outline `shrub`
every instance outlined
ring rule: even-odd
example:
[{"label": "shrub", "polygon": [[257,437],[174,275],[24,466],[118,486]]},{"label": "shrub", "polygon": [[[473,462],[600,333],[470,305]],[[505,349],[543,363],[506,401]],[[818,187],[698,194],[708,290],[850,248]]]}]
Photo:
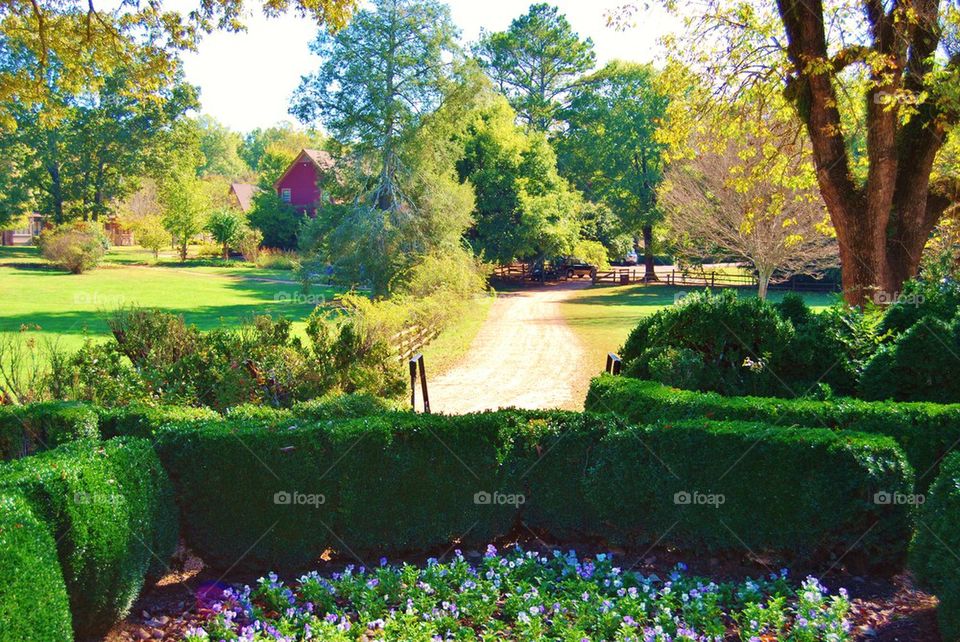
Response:
[{"label": "shrub", "polygon": [[585,405],[588,411],[616,413],[632,423],[646,423],[692,419],[737,420],[758,421],[783,426],[798,426],[855,431],[890,436],[901,446],[918,477],[916,481],[918,491],[922,491],[936,475],[941,459],[960,442],[960,405],[946,405],[927,403],[870,402],[846,398],[826,400],[802,399],[793,400],[757,397],[724,397],[715,393],[703,393],[667,387],[654,382],[605,375],[592,380]]},{"label": "shrub", "polygon": [[[158,448],[174,482],[184,517],[184,532],[192,547],[210,564],[226,566],[243,557],[243,564],[296,568],[316,558],[329,546],[349,552],[424,549],[462,537],[479,542],[507,531],[514,515],[513,507],[474,504],[474,493],[499,491],[497,414],[452,419],[398,414],[280,429],[228,422],[163,431]],[[491,515],[503,518],[499,524]]]},{"label": "shrub", "polygon": [[79,442],[7,464],[0,472],[0,489],[21,492],[38,518],[45,522],[56,539],[59,558],[69,596],[74,629],[78,637],[100,635],[127,613],[140,591],[155,556],[163,563],[172,551],[171,542],[176,542],[176,529],[169,519],[176,515],[168,482],[149,443],[144,440],[112,440],[105,443]]},{"label": "shrub", "polygon": [[[876,492],[909,493],[912,471],[893,441],[881,436],[745,424],[630,428],[612,415],[503,411],[451,417],[402,413],[289,427],[229,421],[169,427],[160,433],[158,450],[176,485],[189,544],[214,567],[232,565],[242,557],[245,564],[300,568],[329,547],[351,554],[399,552],[428,549],[458,539],[466,546],[508,534],[518,519],[531,528],[559,536],[650,544],[656,541],[742,550],[744,540],[755,549],[781,556],[844,552],[881,562],[896,562],[906,549],[911,507],[874,501]],[[696,517],[672,501],[673,494],[682,490],[725,493],[729,497],[720,514]],[[657,529],[670,519],[683,522],[676,535]],[[711,453],[711,462],[693,461],[690,452]],[[740,465],[736,458],[752,448],[758,454]],[[734,535],[717,522],[716,515],[736,529]],[[664,471],[663,461],[676,471],[677,478]],[[771,500],[779,492],[787,501]],[[769,482],[770,491],[757,491]]]},{"label": "shrub", "polygon": [[849,312],[839,307],[820,314],[814,314],[799,295],[789,295],[778,305],[752,297],[739,297],[730,289],[714,295],[708,292],[686,296],[679,303],[642,320],[632,332],[621,350],[626,375],[690,389],[719,392],[730,395],[752,394],[793,397],[804,393],[823,382],[841,394],[852,394],[856,389],[857,362],[848,321]]},{"label": "shrub", "polygon": [[946,321],[933,316],[923,317],[890,343],[884,344],[867,363],[861,378],[860,387],[861,396],[868,399],[893,399],[903,401],[929,401],[943,403],[960,402],[960,382],[955,375],[957,356],[960,352],[960,313],[951,320]]},{"label": "shrub", "polygon": [[918,529],[911,547],[910,565],[920,584],[937,595],[941,602],[938,611],[941,633],[945,641],[960,641],[960,562],[955,551],[960,550],[960,453],[954,453],[944,461],[940,474],[930,488],[920,512]]},{"label": "shrub", "polygon": [[94,268],[99,264],[109,247],[109,243],[100,228],[95,224],[87,222],[75,222],[42,231],[39,242],[41,251],[44,258],[53,264],[75,274],[79,274]]},{"label": "shrub", "polygon": [[262,233],[263,245],[270,248],[287,249],[293,249],[297,247],[297,237],[300,227],[308,217],[304,212],[295,209],[287,203],[283,202],[274,191],[260,191],[254,198],[252,210],[249,214],[249,223],[251,227],[258,230]]},{"label": "shrub", "polygon": [[346,418],[356,418],[380,414],[400,409],[398,403],[366,393],[352,393],[354,394],[330,395],[315,399],[296,403],[292,406],[292,413],[298,419],[308,421],[317,421]]},{"label": "shrub", "polygon": [[261,245],[263,241],[263,234],[258,230],[250,228],[244,231],[237,242],[237,247],[246,262],[256,263],[261,253]]},{"label": "shrub", "polygon": [[35,516],[27,503],[18,494],[0,494],[0,642],[18,642],[26,640],[41,640],[45,642],[72,642],[73,637],[68,598],[53,536],[44,523]]},{"label": "shrub", "polygon": [[678,373],[684,373],[685,381],[697,389],[714,390],[728,394],[786,392],[771,374],[778,351],[793,338],[793,327],[781,319],[772,305],[754,297],[740,297],[727,289],[716,296],[708,293],[687,295],[678,305],[662,310],[643,320],[631,334],[622,350],[627,373],[638,378],[652,379],[667,383]]},{"label": "shrub", "polygon": [[745,422],[707,422],[702,420],[655,426],[633,426],[608,432],[601,440],[587,482],[588,492],[613,540],[632,545],[653,543],[668,535],[671,542],[691,548],[761,550],[783,552],[807,558],[819,552],[875,564],[897,563],[905,553],[912,523],[910,507],[875,500],[877,492],[906,497],[912,490],[912,470],[894,441],[886,437],[813,428],[802,430]]},{"label": "shrub", "polygon": [[220,418],[219,413],[207,408],[172,406],[152,406],[138,403],[120,407],[109,408],[97,407],[99,418],[100,431],[104,439],[122,436],[129,436],[153,439],[161,428],[168,425],[183,425],[189,423],[216,420]]},{"label": "shrub", "polygon": [[263,269],[286,270],[295,270],[299,268],[300,264],[300,257],[295,251],[289,250],[276,250],[266,249],[261,251],[255,261],[257,267]]},{"label": "shrub", "polygon": [[84,405],[70,402],[43,402],[22,406],[0,406],[0,461],[22,457],[66,443],[82,439],[97,439],[99,435],[97,414],[90,408]]}]

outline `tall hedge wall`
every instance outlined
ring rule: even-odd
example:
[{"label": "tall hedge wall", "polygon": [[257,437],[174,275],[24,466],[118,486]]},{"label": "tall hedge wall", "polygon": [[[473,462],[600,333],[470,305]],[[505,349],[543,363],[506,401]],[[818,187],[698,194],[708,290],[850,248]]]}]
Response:
[{"label": "tall hedge wall", "polygon": [[613,412],[635,423],[692,419],[739,420],[758,421],[780,426],[794,426],[848,430],[885,435],[894,439],[902,448],[915,471],[917,490],[921,492],[936,478],[942,458],[960,443],[960,404],[942,404],[919,402],[869,402],[846,398],[832,400],[788,399],[761,397],[727,397],[717,394],[677,389],[650,381],[604,375],[592,381],[586,402],[587,411]]}]

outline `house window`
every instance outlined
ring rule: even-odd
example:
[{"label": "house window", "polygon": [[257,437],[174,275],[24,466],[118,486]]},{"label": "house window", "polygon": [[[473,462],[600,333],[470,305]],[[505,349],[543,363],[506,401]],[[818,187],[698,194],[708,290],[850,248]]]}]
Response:
[{"label": "house window", "polygon": [[286,203],[290,203],[292,199],[291,188],[281,188],[281,200]]}]

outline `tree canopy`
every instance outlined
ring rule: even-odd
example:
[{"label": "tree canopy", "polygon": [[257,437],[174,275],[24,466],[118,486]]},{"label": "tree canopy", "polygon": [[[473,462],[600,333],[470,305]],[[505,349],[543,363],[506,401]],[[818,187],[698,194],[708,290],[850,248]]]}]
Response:
[{"label": "tree canopy", "polygon": [[483,33],[474,53],[500,91],[506,95],[524,122],[542,131],[551,130],[557,119],[557,111],[566,104],[569,93],[579,81],[581,76],[595,65],[592,39],[582,40],[557,8],[545,3],[531,4],[527,13],[515,19],[505,32]]},{"label": "tree canopy", "polygon": [[[655,197],[663,174],[663,153],[666,146],[658,137],[658,130],[663,126],[668,101],[664,91],[656,86],[656,73],[650,65],[614,61],[582,81],[574,91],[568,107],[561,112],[567,128],[555,138],[561,173],[570,178],[589,200],[606,205],[617,218],[621,230],[637,239],[642,232],[646,241],[652,240],[652,227],[663,218]],[[646,245],[648,277],[655,278],[649,241]]]}]

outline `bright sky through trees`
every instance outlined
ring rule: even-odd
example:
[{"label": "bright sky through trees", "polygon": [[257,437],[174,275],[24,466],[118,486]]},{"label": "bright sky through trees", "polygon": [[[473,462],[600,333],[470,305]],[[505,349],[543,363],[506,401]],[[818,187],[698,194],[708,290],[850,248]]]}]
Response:
[{"label": "bright sky through trees", "polygon": [[[317,26],[308,19],[297,17],[292,12],[277,19],[266,19],[257,12],[247,20],[248,32],[234,34],[219,31],[205,37],[196,53],[184,54],[187,81],[200,86],[202,110],[234,129],[242,131],[268,126],[284,119],[294,120],[287,113],[290,97],[302,75],[314,69],[318,61],[308,52],[308,44],[315,38]],[[623,4],[622,0],[556,0],[553,4],[559,7],[580,36],[593,38],[598,66],[614,58],[647,62],[655,60],[660,50],[656,40],[671,29],[676,22],[658,6],[651,6],[648,14],[637,17],[635,28],[620,32],[606,26],[607,11]],[[508,27],[512,19],[527,11],[531,0],[448,0],[452,15],[466,42],[476,40],[481,29],[502,30]]]}]

